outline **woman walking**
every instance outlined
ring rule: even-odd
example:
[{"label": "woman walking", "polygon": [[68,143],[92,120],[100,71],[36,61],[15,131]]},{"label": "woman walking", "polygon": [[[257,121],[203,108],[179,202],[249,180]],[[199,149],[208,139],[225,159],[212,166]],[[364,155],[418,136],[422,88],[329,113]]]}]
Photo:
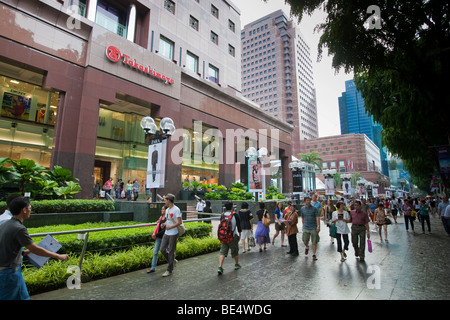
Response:
[{"label": "woman walking", "polygon": [[408,199],[405,199],[405,201],[403,205],[401,206],[401,210],[404,216],[406,230],[408,233],[409,229],[408,225],[410,222],[412,231],[414,234],[414,223],[415,217],[411,215],[412,209]]},{"label": "woman walking", "polygon": [[269,233],[270,231],[269,226],[264,226],[262,222],[263,217],[270,217],[266,209],[265,211],[265,204],[262,202],[259,203],[260,210],[258,210],[256,214],[258,218],[258,222],[257,227],[255,233],[255,238],[256,242],[259,246],[259,251],[262,252],[262,246],[264,246],[264,250],[266,250],[266,244],[271,242],[270,241],[270,237]]},{"label": "woman walking", "polygon": [[422,233],[425,234],[425,221],[427,222],[428,232],[431,233],[430,218],[429,214],[430,210],[430,207],[424,202],[426,201],[422,199],[420,202],[419,212],[420,216],[421,219],[420,219],[422,227]]},{"label": "woman walking", "polygon": [[[344,262],[347,256],[346,252],[349,246],[349,238],[350,230],[348,227],[347,223],[350,222],[350,217],[347,211],[344,210],[345,206],[343,202],[338,202],[336,205],[337,209],[332,213],[332,217],[330,223],[334,223],[337,229],[336,234],[337,246],[337,250],[341,256],[341,262]],[[342,241],[344,242],[344,246],[342,246]]]},{"label": "woman walking", "polygon": [[286,247],[286,245],[284,245],[284,239],[286,231],[285,232],[286,227],[284,223],[284,212],[283,205],[282,201],[277,203],[277,208],[274,213],[275,219],[275,228],[276,232],[272,240],[272,241],[273,246],[275,242],[275,238],[280,234],[281,231],[281,247]]},{"label": "woman walking", "polygon": [[299,255],[298,248],[297,236],[298,230],[297,223],[298,225],[298,214],[291,202],[288,207],[286,211],[285,219],[286,229],[286,233],[288,237],[288,241],[289,243],[290,249],[287,253],[287,254],[291,254],[293,256],[297,256]]},{"label": "woman walking", "polygon": [[[336,210],[332,200],[330,199],[328,199],[328,204],[322,208],[323,218],[324,216],[324,221],[327,227],[330,229],[332,226],[331,227],[332,221],[332,215]],[[332,236],[330,231],[330,240],[333,245],[334,243],[334,239],[336,239]]]},{"label": "woman walking", "polygon": [[382,236],[381,229],[384,228],[385,240],[385,242],[388,242],[387,235],[387,229],[385,209],[384,210],[383,206],[381,202],[375,210],[374,217],[376,224],[378,227],[378,232],[380,237],[380,241],[383,241]]},{"label": "woman walking", "polygon": [[161,209],[161,215],[157,221],[157,225],[152,235],[152,239],[156,241],[155,242],[153,257],[152,261],[151,268],[147,270],[147,273],[151,273],[155,272],[157,264],[159,251],[160,249],[162,239],[164,235],[166,229],[165,228],[166,219],[165,214],[168,207],[164,205]]}]

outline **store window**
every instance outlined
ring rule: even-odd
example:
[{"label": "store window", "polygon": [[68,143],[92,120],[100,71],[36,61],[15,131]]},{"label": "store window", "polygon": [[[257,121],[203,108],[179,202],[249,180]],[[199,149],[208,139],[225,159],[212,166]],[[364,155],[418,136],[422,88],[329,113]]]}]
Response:
[{"label": "store window", "polygon": [[43,90],[41,87],[19,80],[7,77],[0,77],[1,91],[0,101],[1,107],[1,117],[19,120],[29,121],[42,124],[55,125],[58,108],[59,98],[59,92],[52,92],[47,90]]},{"label": "store window", "polygon": [[191,182],[196,181],[206,185],[215,183],[215,185],[219,183],[219,161],[215,161],[214,159],[220,159],[220,152],[222,152],[218,138],[214,135],[217,129],[202,122],[193,122],[193,128],[185,128],[185,133],[183,136],[183,150],[182,173],[182,180]]}]

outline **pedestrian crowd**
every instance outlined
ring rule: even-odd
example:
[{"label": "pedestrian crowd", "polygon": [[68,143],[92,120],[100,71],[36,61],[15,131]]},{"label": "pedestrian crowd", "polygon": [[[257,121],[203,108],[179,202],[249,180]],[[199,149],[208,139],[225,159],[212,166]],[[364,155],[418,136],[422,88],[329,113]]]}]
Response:
[{"label": "pedestrian crowd", "polygon": [[241,241],[243,254],[251,250],[252,246],[259,245],[259,252],[265,251],[270,243],[275,244],[275,239],[280,235],[281,247],[285,247],[285,236],[289,245],[287,253],[292,256],[299,256],[299,249],[297,235],[299,231],[299,219],[302,223],[302,235],[301,240],[304,245],[304,254],[308,255],[311,249],[313,262],[317,260],[317,245],[320,240],[319,234],[321,225],[320,220],[329,228],[330,239],[332,243],[336,240],[341,263],[346,261],[350,243],[351,242],[356,256],[361,262],[365,260],[366,248],[371,251],[370,231],[377,232],[381,242],[388,242],[388,224],[397,224],[397,216],[404,216],[406,232],[415,232],[414,225],[416,217],[421,224],[423,235],[426,230],[431,234],[430,215],[437,215],[442,221],[446,233],[450,236],[450,207],[446,196],[437,204],[435,199],[431,198],[417,199],[405,198],[378,199],[370,198],[368,204],[365,198],[360,200],[353,198],[349,200],[343,198],[335,203],[329,199],[327,204],[319,202],[316,195],[304,198],[304,204],[298,211],[290,200],[285,208],[282,202],[278,203],[274,212],[275,234],[271,240],[269,234],[270,229],[265,220],[270,218],[264,203],[260,203],[260,209],[256,213],[257,224],[255,233],[253,235],[253,214],[248,208],[248,203],[243,202],[241,210],[234,212],[232,202],[226,203],[226,212],[222,215],[220,225],[225,224],[222,220],[225,214],[229,219],[229,233],[233,235],[227,240],[219,235],[221,243],[218,272],[219,276],[224,273],[223,264],[229,250],[235,262],[235,270],[240,269],[239,260],[239,240]]},{"label": "pedestrian crowd", "polygon": [[[302,240],[305,249],[303,254],[308,255],[311,248],[313,261],[317,261],[317,246],[320,240],[321,219],[329,229],[330,241],[337,240],[337,250],[343,263],[346,259],[351,240],[358,261],[365,261],[366,240],[370,238],[369,222],[372,222],[378,229],[379,238],[382,242],[382,228],[384,232],[384,241],[388,242],[386,224],[397,223],[397,215],[404,215],[406,231],[414,231],[414,221],[417,216],[422,224],[422,232],[425,233],[425,223],[430,234],[430,215],[437,214],[441,219],[445,230],[450,237],[450,207],[446,195],[438,204],[431,199],[390,199],[378,200],[370,199],[368,204],[365,200],[353,199],[349,201],[342,199],[336,203],[329,201],[326,205],[317,201],[317,195],[304,198],[304,204],[299,211],[290,200],[285,208],[281,201],[274,212],[275,228],[276,234],[270,240],[270,228],[271,216],[265,208],[265,204],[261,202],[256,214],[257,226],[253,235],[253,214],[248,208],[248,203],[242,203],[240,211],[234,210],[233,202],[227,202],[219,222],[218,237],[221,243],[219,258],[218,275],[224,274],[223,264],[229,252],[235,263],[234,270],[240,269],[239,258],[239,242],[241,242],[243,254],[258,244],[260,253],[267,250],[267,244],[275,245],[275,239],[280,235],[281,247],[285,247],[285,236],[289,245],[287,253],[292,256],[299,256],[299,250],[297,238],[299,219],[302,223]],[[0,218],[0,300],[28,300],[29,296],[21,271],[22,257],[31,253],[64,261],[68,259],[68,255],[54,253],[36,245],[31,238],[22,222],[30,218],[31,208],[29,198],[12,193],[7,200],[7,208]],[[172,274],[176,262],[175,255],[178,238],[184,233],[181,211],[175,204],[175,196],[169,193],[163,198],[165,202],[152,237],[155,241],[154,255],[148,273],[154,273],[160,251],[168,263],[166,271],[161,276],[166,277]],[[203,212],[211,212],[210,204],[208,200],[202,208]]]}]

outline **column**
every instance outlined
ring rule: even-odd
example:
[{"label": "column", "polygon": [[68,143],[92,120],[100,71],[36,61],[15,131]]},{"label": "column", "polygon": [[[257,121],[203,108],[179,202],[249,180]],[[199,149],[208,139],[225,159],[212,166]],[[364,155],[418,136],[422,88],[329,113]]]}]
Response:
[{"label": "column", "polygon": [[136,25],[136,6],[133,4],[131,4],[129,8],[128,18],[127,33],[127,40],[134,42]]},{"label": "column", "polygon": [[87,14],[87,18],[92,21],[95,22],[97,7],[97,0],[89,0]]}]

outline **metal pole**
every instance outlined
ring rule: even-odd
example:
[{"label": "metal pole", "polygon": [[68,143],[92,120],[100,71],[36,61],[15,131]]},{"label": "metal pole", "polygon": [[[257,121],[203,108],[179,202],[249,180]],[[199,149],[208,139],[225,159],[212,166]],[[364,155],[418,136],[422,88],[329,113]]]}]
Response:
[{"label": "metal pole", "polygon": [[89,232],[85,233],[84,239],[84,243],[81,255],[79,264],[80,274],[81,274],[82,265],[83,259],[85,254],[88,241],[89,236]]}]

